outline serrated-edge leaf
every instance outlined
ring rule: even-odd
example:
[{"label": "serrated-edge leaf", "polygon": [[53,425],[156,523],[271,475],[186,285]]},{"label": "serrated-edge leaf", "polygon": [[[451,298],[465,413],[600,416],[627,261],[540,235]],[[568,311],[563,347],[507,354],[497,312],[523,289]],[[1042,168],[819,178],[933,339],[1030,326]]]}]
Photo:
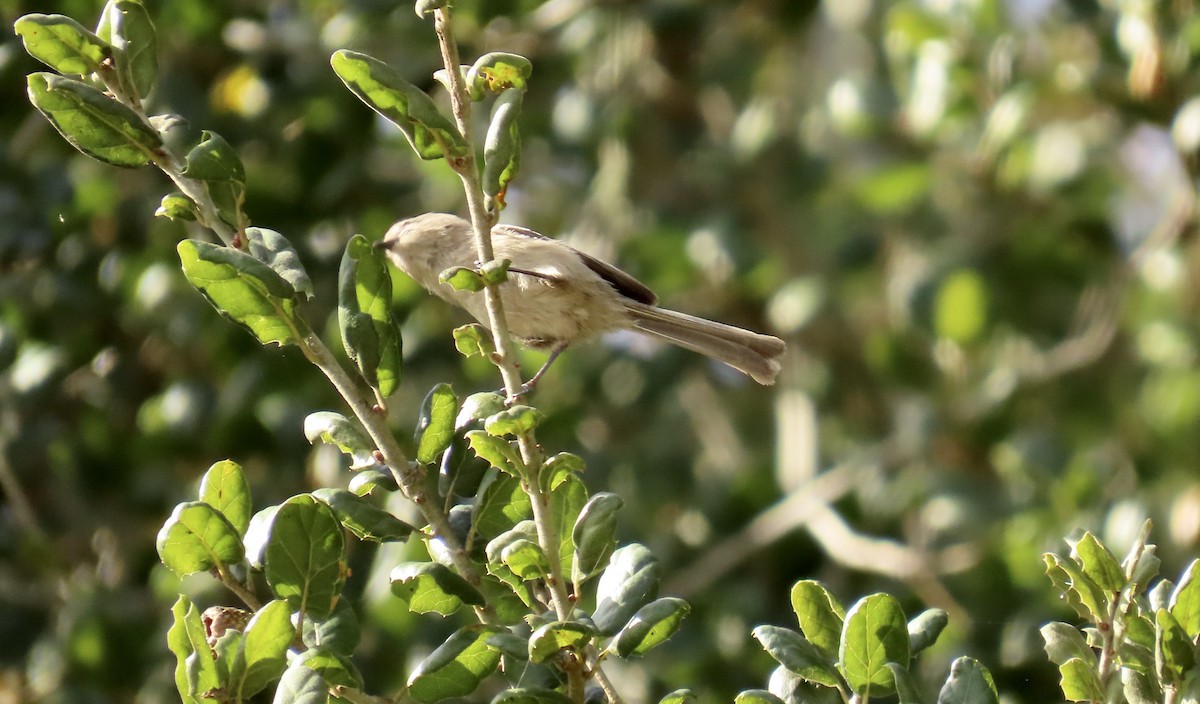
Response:
[{"label": "serrated-edge leaf", "polygon": [[212,652],[207,642],[199,611],[186,595],[180,595],[172,608],[173,622],[167,633],[168,648],[176,657],[175,680],[177,688],[185,704],[199,703],[204,692],[217,688],[220,682]]},{"label": "serrated-edge leaf", "polygon": [[1068,592],[1076,595],[1081,605],[1087,610],[1086,614],[1096,622],[1102,622],[1107,615],[1108,596],[1083,570],[1072,558],[1058,558],[1055,566],[1068,577],[1067,586]]},{"label": "serrated-edge leaf", "polygon": [[14,32],[21,37],[27,53],[61,74],[85,76],[99,70],[101,63],[111,54],[111,47],[104,40],[69,17],[58,14],[31,13],[23,16],[14,23]]},{"label": "serrated-edge leaf", "polygon": [[244,558],[244,550],[240,535],[227,518],[210,505],[198,501],[178,504],[158,534],[157,549],[163,564],[181,576],[207,570],[217,566],[238,563]]},{"label": "serrated-edge leaf", "polygon": [[510,475],[501,473],[494,469],[489,469],[485,476],[475,497],[474,526],[476,533],[481,537],[488,540],[510,529],[521,521],[532,517],[532,505],[528,494],[522,490],[518,479]]},{"label": "serrated-edge leaf", "polygon": [[485,603],[483,595],[464,579],[440,563],[430,562],[407,562],[396,565],[391,571],[389,577],[393,594],[406,601],[412,611],[419,613],[437,613],[448,616],[464,604],[482,607]]},{"label": "serrated-edge leaf", "polygon": [[477,456],[486,461],[493,467],[511,476],[519,478],[522,474],[520,469],[523,465],[520,456],[508,440],[491,435],[481,430],[472,430],[464,434],[471,448]]},{"label": "serrated-edge leaf", "polygon": [[510,407],[485,419],[484,428],[489,435],[500,437],[511,435],[521,435],[533,431],[545,418],[544,413],[533,407],[519,404]]},{"label": "serrated-edge leaf", "polygon": [[1195,648],[1178,622],[1166,609],[1158,609],[1155,615],[1156,635],[1155,650],[1156,670],[1161,680],[1177,685],[1181,683],[1185,675],[1195,664]]},{"label": "serrated-edge leaf", "polygon": [[1113,554],[1090,531],[1084,533],[1083,537],[1075,544],[1074,549],[1078,555],[1084,573],[1101,589],[1107,592],[1118,592],[1125,586],[1126,578],[1123,570]]},{"label": "serrated-edge leaf", "polygon": [[199,500],[211,506],[223,515],[235,529],[239,536],[244,536],[252,514],[252,503],[249,491],[249,485],[241,466],[232,460],[222,460],[210,466],[201,480],[199,496]]},{"label": "serrated-edge leaf", "polygon": [[528,659],[534,663],[544,663],[561,650],[568,648],[578,650],[584,647],[595,635],[593,629],[583,623],[576,621],[554,621],[538,627],[530,636],[528,642]]},{"label": "serrated-edge leaf", "polygon": [[87,155],[111,165],[128,168],[143,166],[155,158],[162,146],[161,137],[137,113],[98,90],[78,80],[45,72],[29,74],[27,80],[29,97],[32,103],[72,146]]}]

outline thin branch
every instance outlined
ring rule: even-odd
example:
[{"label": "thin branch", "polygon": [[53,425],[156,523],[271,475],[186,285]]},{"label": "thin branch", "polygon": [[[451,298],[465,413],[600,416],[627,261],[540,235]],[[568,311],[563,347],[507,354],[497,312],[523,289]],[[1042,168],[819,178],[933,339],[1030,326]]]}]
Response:
[{"label": "thin branch", "polygon": [[225,564],[219,563],[216,571],[216,575],[221,582],[229,589],[235,593],[250,609],[256,611],[260,609],[262,605],[261,601],[257,597],[248,587],[233,575]]}]

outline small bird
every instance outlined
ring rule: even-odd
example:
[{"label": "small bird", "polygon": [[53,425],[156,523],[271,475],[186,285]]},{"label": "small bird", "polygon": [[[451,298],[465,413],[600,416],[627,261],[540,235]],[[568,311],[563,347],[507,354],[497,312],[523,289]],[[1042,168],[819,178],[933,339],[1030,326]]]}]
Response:
[{"label": "small bird", "polygon": [[[498,287],[510,332],[528,347],[551,350],[549,359],[526,385],[529,389],[567,346],[621,329],[630,329],[719,360],[765,385],[774,384],[786,344],[778,338],[658,307],[656,295],[645,285],[622,270],[563,243],[526,228],[501,224],[493,227],[491,237],[496,260],[509,259],[508,279]],[[439,281],[439,273],[454,266],[476,267],[477,261],[471,224],[455,214],[429,213],[396,222],[376,246],[385,252],[391,262],[432,293],[466,310],[486,327],[488,319],[483,293],[457,290]]]}]

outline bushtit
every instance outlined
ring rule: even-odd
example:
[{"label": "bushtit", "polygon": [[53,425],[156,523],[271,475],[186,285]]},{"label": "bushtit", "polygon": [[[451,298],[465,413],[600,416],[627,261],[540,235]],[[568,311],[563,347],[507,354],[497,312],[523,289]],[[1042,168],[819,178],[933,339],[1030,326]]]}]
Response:
[{"label": "bushtit", "polygon": [[[503,224],[493,227],[492,242],[496,260],[510,259],[507,281],[498,286],[510,332],[527,346],[551,350],[551,357],[531,382],[536,381],[558,354],[569,345],[620,329],[631,329],[716,359],[745,373],[761,384],[773,384],[786,346],[780,339],[658,307],[655,294],[635,278],[611,265],[529,229]],[[456,290],[438,280],[439,273],[454,266],[474,267],[477,263],[471,224],[451,214],[431,213],[396,222],[378,245],[393,263],[429,291],[461,307],[486,326],[488,320],[483,293]]]}]

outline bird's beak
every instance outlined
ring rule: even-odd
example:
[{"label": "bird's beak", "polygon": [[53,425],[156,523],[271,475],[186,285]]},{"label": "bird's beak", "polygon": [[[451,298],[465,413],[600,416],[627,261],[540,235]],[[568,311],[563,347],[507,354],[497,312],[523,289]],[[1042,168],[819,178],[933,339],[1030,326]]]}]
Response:
[{"label": "bird's beak", "polygon": [[372,244],[372,247],[377,251],[383,251],[387,249],[388,245],[385,239],[380,239]]}]

